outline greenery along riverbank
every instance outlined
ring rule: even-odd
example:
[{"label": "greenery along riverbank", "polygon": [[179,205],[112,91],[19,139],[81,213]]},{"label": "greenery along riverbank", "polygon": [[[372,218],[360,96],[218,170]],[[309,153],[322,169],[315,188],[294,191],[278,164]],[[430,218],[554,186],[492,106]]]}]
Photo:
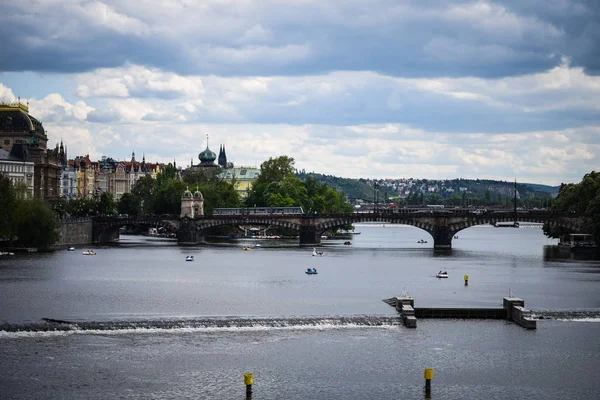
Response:
[{"label": "greenery along riverbank", "polygon": [[[582,182],[575,184],[562,184],[552,207],[553,211],[559,212],[564,214],[583,215],[583,233],[587,233],[593,235],[596,244],[600,244],[600,172],[593,171],[583,176]],[[555,227],[544,225],[544,233],[550,237],[559,238],[572,232],[562,228]]]},{"label": "greenery along riverbank", "polygon": [[0,245],[7,245],[23,247],[36,247],[40,249],[46,249],[56,242],[58,235],[56,231],[56,217],[50,206],[45,203],[40,199],[26,199],[26,189],[19,185],[14,185],[0,174]]}]

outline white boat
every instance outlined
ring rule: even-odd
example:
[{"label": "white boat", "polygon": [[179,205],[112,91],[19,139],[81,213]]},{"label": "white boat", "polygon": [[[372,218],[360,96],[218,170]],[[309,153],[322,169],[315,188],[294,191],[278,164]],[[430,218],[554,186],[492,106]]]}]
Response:
[{"label": "white boat", "polygon": [[0,252],[0,256],[5,255],[10,256],[14,256],[14,253],[12,252]]},{"label": "white boat", "polygon": [[315,249],[317,248],[313,248],[312,256],[322,256],[323,254],[323,252],[320,252]]},{"label": "white boat", "polygon": [[71,251],[75,251],[75,248],[74,247],[70,247],[66,250]]},{"label": "white boat", "polygon": [[194,257],[192,256],[187,256],[186,259],[186,261],[194,261]]},{"label": "white boat", "polygon": [[85,250],[87,251],[83,251],[82,254],[83,255],[93,256],[97,254],[92,250]]},{"label": "white boat", "polygon": [[436,273],[436,278],[448,278],[448,276],[447,272],[441,272],[437,274]]}]

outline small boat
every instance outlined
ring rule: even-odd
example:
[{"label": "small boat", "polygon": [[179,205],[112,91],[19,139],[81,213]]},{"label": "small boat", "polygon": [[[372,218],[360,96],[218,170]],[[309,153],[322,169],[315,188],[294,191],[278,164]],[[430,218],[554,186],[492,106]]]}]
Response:
[{"label": "small boat", "polygon": [[426,243],[428,242],[422,239],[421,238],[418,242],[417,240],[417,243],[422,243],[420,244],[425,243]]},{"label": "small boat", "polygon": [[317,248],[313,248],[312,256],[322,256],[323,254],[323,252],[320,252],[315,249]]},{"label": "small boat", "polygon": [[87,250],[82,252],[82,255],[94,256],[97,254],[92,250]]},{"label": "small boat", "polygon": [[75,251],[75,248],[74,247],[70,247],[66,250],[69,251]]},{"label": "small boat", "polygon": [[345,240],[344,245],[351,245],[351,242],[350,241],[346,241]]},{"label": "small boat", "polygon": [[186,259],[186,261],[194,261],[194,257],[192,256],[187,256]]},{"label": "small boat", "polygon": [[246,251],[250,250],[250,247],[243,247],[243,250]]},{"label": "small boat", "polygon": [[0,256],[5,255],[10,256],[14,256],[14,253],[12,252],[0,252]]},{"label": "small boat", "polygon": [[316,268],[309,268],[304,272],[309,275],[316,274],[317,274],[317,272]]},{"label": "small boat", "polygon": [[255,247],[261,247],[261,244],[255,244]]},{"label": "small boat", "polygon": [[440,270],[440,272],[436,274],[436,278],[448,278],[448,276],[447,272],[441,272]]}]

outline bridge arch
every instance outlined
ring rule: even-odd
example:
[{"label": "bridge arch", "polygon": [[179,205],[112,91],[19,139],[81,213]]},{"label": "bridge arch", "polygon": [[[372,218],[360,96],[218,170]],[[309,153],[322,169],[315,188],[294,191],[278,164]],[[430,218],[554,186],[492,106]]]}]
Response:
[{"label": "bridge arch", "polygon": [[178,232],[179,228],[179,221],[172,219],[164,219],[159,217],[145,216],[141,216],[137,217],[133,216],[132,217],[104,218],[95,218],[94,221],[92,235],[92,239],[94,243],[107,243],[118,239],[120,227],[129,226],[136,226],[152,228],[153,227],[159,227],[174,233]]}]

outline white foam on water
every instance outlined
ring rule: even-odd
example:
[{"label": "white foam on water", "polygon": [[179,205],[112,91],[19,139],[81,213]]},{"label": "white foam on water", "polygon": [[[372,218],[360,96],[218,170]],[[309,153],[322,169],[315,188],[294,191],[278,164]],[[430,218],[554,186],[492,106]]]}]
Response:
[{"label": "white foam on water", "polygon": [[400,324],[367,325],[351,323],[342,324],[320,323],[322,324],[306,325],[272,326],[260,324],[249,326],[215,327],[192,327],[194,326],[171,328],[151,327],[149,328],[143,327],[118,329],[78,329],[55,331],[18,331],[14,332],[0,331],[0,339],[31,338],[57,337],[75,335],[112,335],[135,334],[172,334],[191,333],[236,332],[301,331],[323,331],[347,329],[376,329],[391,330],[399,328]]}]

